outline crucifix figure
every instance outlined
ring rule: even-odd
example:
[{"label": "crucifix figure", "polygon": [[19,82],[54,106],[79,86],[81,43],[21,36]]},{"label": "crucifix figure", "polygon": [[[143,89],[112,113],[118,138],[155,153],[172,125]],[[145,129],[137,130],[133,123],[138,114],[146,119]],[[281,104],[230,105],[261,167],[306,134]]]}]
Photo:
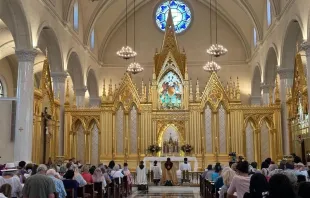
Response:
[{"label": "crucifix figure", "polygon": [[48,121],[51,120],[51,115],[48,114],[47,109],[49,108],[45,107],[44,110],[45,111],[41,113],[42,121],[42,127],[43,143],[43,161],[41,162],[45,163],[46,158],[47,142],[47,135],[49,135],[48,132]]}]

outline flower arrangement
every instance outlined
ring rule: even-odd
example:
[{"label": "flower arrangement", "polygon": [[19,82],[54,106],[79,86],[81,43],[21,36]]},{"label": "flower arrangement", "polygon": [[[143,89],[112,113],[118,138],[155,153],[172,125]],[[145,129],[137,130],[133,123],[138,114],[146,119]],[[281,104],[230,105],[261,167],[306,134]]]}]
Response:
[{"label": "flower arrangement", "polygon": [[181,150],[186,153],[190,153],[193,149],[193,147],[191,145],[187,144],[181,146]]},{"label": "flower arrangement", "polygon": [[161,147],[155,144],[153,144],[149,146],[147,150],[149,153],[159,153],[157,152],[161,151]]}]

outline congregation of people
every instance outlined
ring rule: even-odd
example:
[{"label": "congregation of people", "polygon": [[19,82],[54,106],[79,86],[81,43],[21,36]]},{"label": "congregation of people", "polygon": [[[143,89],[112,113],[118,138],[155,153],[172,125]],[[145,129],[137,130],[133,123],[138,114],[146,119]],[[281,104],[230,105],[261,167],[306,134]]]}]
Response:
[{"label": "congregation of people", "polygon": [[128,163],[124,163],[122,168],[120,164],[116,164],[113,160],[108,165],[99,164],[96,168],[96,166],[83,165],[74,158],[63,164],[53,164],[50,159],[47,164],[42,164],[38,165],[30,163],[26,164],[26,162],[22,161],[17,164],[13,163],[8,163],[4,165],[0,165],[0,198],[17,198],[21,197],[28,198],[63,198],[67,197],[68,189],[74,189],[74,197],[77,197],[78,193],[78,188],[91,184],[100,183],[102,187],[102,192],[107,198],[107,187],[114,182],[111,181],[126,178],[127,185],[131,189],[133,179],[128,167]]},{"label": "congregation of people", "polygon": [[213,184],[215,190],[218,194],[218,198],[287,198],[310,198],[310,170],[301,162],[300,157],[294,156],[294,161],[281,161],[278,165],[269,158],[262,162],[260,169],[258,169],[258,165],[255,161],[249,164],[246,160],[241,160],[235,163],[231,163],[230,166],[222,167],[220,163],[218,163],[213,166],[210,164],[201,176],[202,179]]}]

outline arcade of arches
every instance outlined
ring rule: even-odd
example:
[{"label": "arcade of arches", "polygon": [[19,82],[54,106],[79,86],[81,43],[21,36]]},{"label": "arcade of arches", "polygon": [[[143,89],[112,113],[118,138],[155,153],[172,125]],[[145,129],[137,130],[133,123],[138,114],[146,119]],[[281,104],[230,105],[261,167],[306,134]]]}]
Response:
[{"label": "arcade of arches", "polygon": [[[125,13],[126,6],[123,0],[108,1],[104,0],[39,0],[0,0],[0,135],[1,163],[23,160],[41,163],[49,159],[68,159],[74,157],[85,163],[96,164],[113,159],[120,163],[126,161],[133,167],[143,158],[154,154],[148,152],[148,146],[155,144],[163,148],[156,156],[180,156],[189,155],[197,159],[198,169],[203,169],[207,163],[222,162],[227,164],[229,152],[235,152],[249,160],[259,162],[268,157],[278,160],[294,151],[305,160],[310,150],[308,108],[309,100],[308,95],[310,78],[310,1],[303,0],[218,1],[218,10],[212,5],[210,10],[209,1],[172,1],[170,15],[166,0],[158,1],[134,0],[128,0],[128,17]],[[218,42],[228,49],[227,54],[214,59],[222,68],[216,72],[205,72],[202,67],[211,59],[206,50],[214,41],[210,42],[210,29],[213,36],[217,33]],[[126,43],[139,54],[134,58],[145,70],[137,74],[125,71],[132,59],[124,60],[115,54]],[[187,143],[194,148],[190,153],[184,153],[180,147]],[[216,13],[217,17],[217,31],[214,27]],[[208,24],[210,15],[213,26]]]}]

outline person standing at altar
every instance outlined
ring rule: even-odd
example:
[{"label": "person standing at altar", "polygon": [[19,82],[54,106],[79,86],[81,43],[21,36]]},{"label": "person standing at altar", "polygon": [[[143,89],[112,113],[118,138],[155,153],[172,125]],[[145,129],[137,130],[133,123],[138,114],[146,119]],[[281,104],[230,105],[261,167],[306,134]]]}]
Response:
[{"label": "person standing at altar", "polygon": [[140,165],[136,168],[137,178],[137,182],[138,186],[141,185],[147,185],[147,174],[148,170],[147,169],[144,165],[144,162],[142,161],[140,161]]},{"label": "person standing at altar", "polygon": [[157,165],[157,161],[155,160],[153,164],[152,170],[153,172],[153,181],[155,185],[158,185],[162,174],[162,172],[161,168]]},{"label": "person standing at altar", "polygon": [[161,184],[166,185],[164,186],[169,186],[178,185],[177,175],[176,174],[176,170],[172,163],[170,158],[167,158],[167,161],[165,163],[162,174]]},{"label": "person standing at altar", "polygon": [[181,164],[180,169],[182,171],[191,171],[191,166],[189,162],[188,164],[188,159],[186,158],[184,158],[184,162]]}]

